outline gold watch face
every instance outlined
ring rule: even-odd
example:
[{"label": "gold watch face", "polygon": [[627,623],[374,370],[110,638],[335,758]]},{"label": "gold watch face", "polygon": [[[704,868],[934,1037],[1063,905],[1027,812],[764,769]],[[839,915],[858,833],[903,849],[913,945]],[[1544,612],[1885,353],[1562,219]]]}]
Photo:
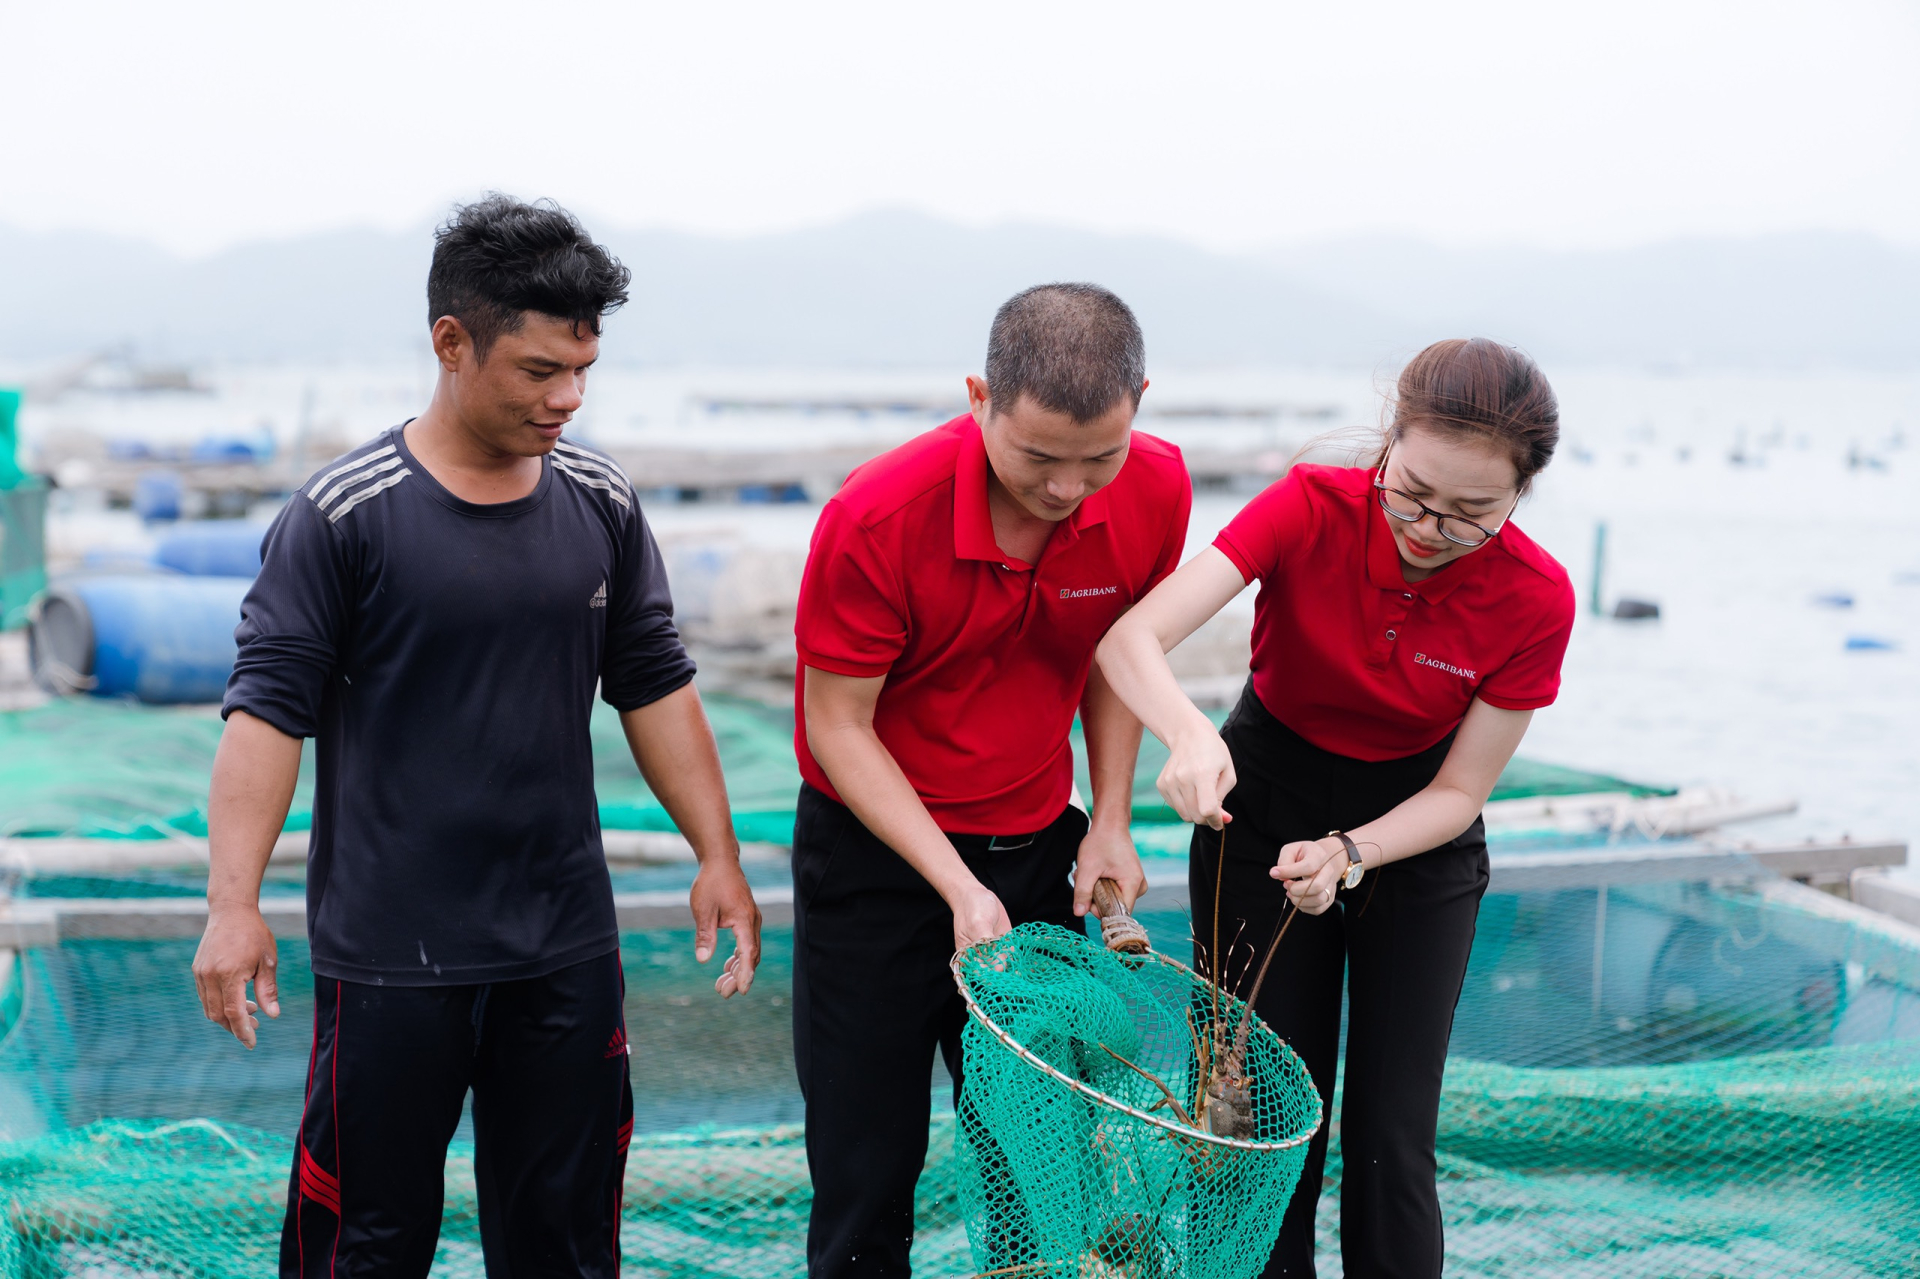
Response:
[{"label": "gold watch face", "polygon": [[1352,863],[1343,877],[1343,884],[1349,889],[1356,887],[1361,880],[1364,868],[1358,863]]}]

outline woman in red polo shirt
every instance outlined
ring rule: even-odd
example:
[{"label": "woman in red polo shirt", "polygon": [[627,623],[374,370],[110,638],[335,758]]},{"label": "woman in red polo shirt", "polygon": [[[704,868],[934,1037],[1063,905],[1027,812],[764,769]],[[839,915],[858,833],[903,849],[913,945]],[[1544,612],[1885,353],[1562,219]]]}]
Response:
[{"label": "woman in red polo shirt", "polygon": [[[1447,1044],[1489,870],[1480,810],[1538,708],[1553,701],[1576,606],[1565,570],[1510,522],[1517,504],[1551,457],[1559,435],[1555,395],[1531,359],[1497,342],[1442,341],[1419,353],[1400,376],[1389,429],[1364,467],[1299,466],[1249,504],[1215,540],[1116,623],[1097,652],[1102,671],[1125,702],[1172,751],[1158,788],[1183,818],[1196,823],[1189,876],[1197,937],[1212,938],[1211,902],[1220,901],[1219,937],[1237,940],[1228,971],[1272,938],[1289,901],[1297,909],[1256,1007],[1302,1057],[1331,1112],[1345,977],[1349,1007],[1342,1133],[1341,1242],[1347,1277],[1440,1275],[1443,1233],[1435,1181],[1435,1129]],[[1258,579],[1249,687],[1220,731],[1180,692],[1164,654]],[[1329,1129],[1321,1126],[1265,1275],[1312,1276],[1314,1219]]]}]

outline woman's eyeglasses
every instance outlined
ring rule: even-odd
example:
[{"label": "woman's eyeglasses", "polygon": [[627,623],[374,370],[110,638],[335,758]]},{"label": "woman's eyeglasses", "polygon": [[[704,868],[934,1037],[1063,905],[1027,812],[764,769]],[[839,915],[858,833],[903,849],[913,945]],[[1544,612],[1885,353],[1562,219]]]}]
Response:
[{"label": "woman's eyeglasses", "polygon": [[1384,485],[1386,458],[1384,454],[1373,482],[1382,508],[1389,516],[1407,523],[1416,523],[1429,515],[1433,518],[1441,536],[1458,545],[1469,547],[1481,546],[1498,534],[1499,527],[1490,529],[1464,517],[1435,511],[1410,494]]}]

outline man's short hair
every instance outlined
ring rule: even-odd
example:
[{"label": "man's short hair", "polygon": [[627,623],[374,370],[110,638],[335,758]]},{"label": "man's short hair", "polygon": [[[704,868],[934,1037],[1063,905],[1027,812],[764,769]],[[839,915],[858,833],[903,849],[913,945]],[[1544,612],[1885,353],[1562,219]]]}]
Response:
[{"label": "man's short hair", "polygon": [[456,209],[438,229],[428,282],[429,325],[446,315],[458,319],[470,334],[481,362],[499,336],[519,331],[529,310],[571,322],[576,335],[601,332],[601,317],[627,302],[631,272],[591,237],[575,217],[548,199],[527,203],[498,192]]},{"label": "man's short hair", "polygon": [[1110,290],[1089,283],[1054,283],[1028,288],[1001,305],[992,324],[984,374],[994,411],[1010,411],[1023,394],[1048,411],[1065,413],[1077,423],[1088,423],[1109,411],[1124,395],[1138,406],[1145,380],[1144,340],[1138,322],[1126,304]]}]

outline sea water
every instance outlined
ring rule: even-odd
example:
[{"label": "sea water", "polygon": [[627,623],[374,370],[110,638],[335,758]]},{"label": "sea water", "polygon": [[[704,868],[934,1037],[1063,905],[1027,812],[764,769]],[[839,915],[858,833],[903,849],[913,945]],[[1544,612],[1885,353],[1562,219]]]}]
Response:
[{"label": "sea water", "polygon": [[[1561,397],[1562,451],[1515,519],[1569,569],[1582,605],[1557,704],[1537,714],[1523,750],[1541,759],[1664,785],[1724,786],[1752,799],[1797,798],[1799,812],[1734,830],[1755,839],[1920,837],[1920,376],[1837,372],[1757,373],[1548,370]],[[885,447],[963,406],[963,374],[832,370],[595,369],[576,433],[604,444],[710,448]],[[28,404],[21,423],[29,446],[74,431],[170,443],[265,432],[287,447],[353,443],[418,411],[432,388],[430,367],[209,368],[207,395],[117,396],[77,394]],[[1287,456],[1321,430],[1379,421],[1387,375],[1372,371],[1156,370],[1139,426],[1188,447],[1228,447]],[[646,502],[660,532],[723,531],[764,546],[803,548],[818,507]],[[69,499],[54,518],[53,551],[70,556],[101,543],[136,544],[146,535],[128,518]],[[1621,622],[1589,609],[1596,525],[1608,526],[1602,606],[1626,595],[1659,603],[1659,621]],[[1251,489],[1198,495],[1187,552],[1198,553],[1251,495]],[[793,403],[854,399],[919,404],[909,409],[800,408]],[[1206,407],[1264,411],[1243,417],[1195,416]],[[740,407],[747,401],[785,401],[790,407]],[[1230,607],[1251,610],[1251,590]]]}]

